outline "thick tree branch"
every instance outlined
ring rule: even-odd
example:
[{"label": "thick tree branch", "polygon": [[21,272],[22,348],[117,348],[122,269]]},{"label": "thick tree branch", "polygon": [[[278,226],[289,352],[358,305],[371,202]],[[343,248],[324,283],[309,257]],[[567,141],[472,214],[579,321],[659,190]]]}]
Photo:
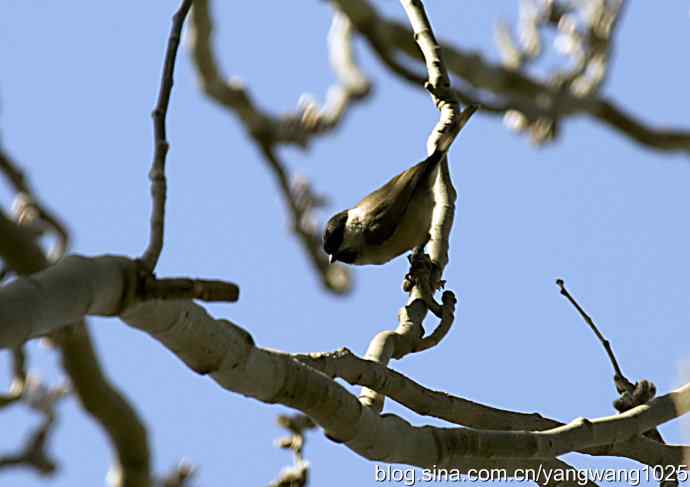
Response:
[{"label": "thick tree branch", "polygon": [[[634,436],[687,412],[690,407],[690,385],[619,415],[590,421],[577,420],[567,425],[543,432],[488,431],[451,428],[415,427],[395,415],[379,415],[372,408],[362,407],[358,400],[333,380],[287,355],[255,347],[249,333],[226,320],[214,320],[200,307],[189,301],[148,301],[141,304],[131,288],[136,285],[136,262],[126,258],[113,256],[90,258],[68,256],[57,265],[29,278],[21,278],[0,289],[0,322],[5,324],[0,330],[0,346],[13,346],[22,340],[55,328],[60,323],[68,323],[86,314],[119,315],[127,323],[150,334],[182,359],[192,370],[209,375],[225,388],[269,403],[280,403],[301,411],[316,421],[330,437],[337,439],[368,459],[422,466],[432,465],[465,468],[489,465],[516,468],[538,464],[558,454],[618,442],[622,455],[637,459],[639,445],[650,446]],[[670,447],[648,440],[655,452],[657,464],[690,465],[690,450],[686,447]],[[69,295],[60,293],[60,289],[71,289]]]},{"label": "thick tree branch", "polygon": [[[72,321],[72,325],[58,330],[51,335],[60,352],[62,366],[69,378],[73,389],[82,406],[104,430],[116,453],[116,463],[115,468],[119,473],[120,485],[130,487],[149,487],[151,483],[151,463],[146,429],[143,422],[123,394],[111,385],[101,366],[82,316]],[[36,243],[33,235],[24,228],[9,220],[0,212],[0,254],[5,261],[19,276],[31,274],[48,267],[50,263]],[[62,297],[69,295],[70,289],[64,287]],[[68,324],[61,321],[56,326]],[[52,316],[46,315],[45,319],[50,320]]]},{"label": "thick tree branch", "polygon": [[[365,386],[401,404],[420,415],[436,417],[457,425],[486,430],[523,431],[542,431],[564,426],[562,422],[542,416],[538,413],[525,413],[499,409],[445,393],[429,389],[402,374],[376,362],[359,358],[346,348],[332,353],[298,354],[293,357],[333,378],[338,377],[353,385]],[[667,446],[641,437],[622,443],[615,443],[577,450],[581,453],[597,456],[625,456],[651,466],[659,464],[661,457],[680,462],[684,451],[679,447]]]}]

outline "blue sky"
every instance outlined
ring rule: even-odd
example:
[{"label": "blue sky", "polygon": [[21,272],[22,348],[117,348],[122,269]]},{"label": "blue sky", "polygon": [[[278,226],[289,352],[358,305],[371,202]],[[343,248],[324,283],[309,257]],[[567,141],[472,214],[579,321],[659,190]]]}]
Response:
[{"label": "blue sky", "polygon": [[[506,130],[497,118],[479,114],[471,121],[451,150],[451,171],[460,196],[445,279],[459,297],[456,325],[441,346],[391,365],[425,385],[499,407],[540,413],[563,420],[611,415],[614,396],[610,366],[599,344],[559,292],[553,281],[561,276],[611,340],[623,369],[631,379],[650,378],[663,393],[688,379],[690,228],[687,224],[689,157],[649,151],[583,116],[565,121],[557,143],[538,149]],[[107,253],[138,255],[146,244],[149,206],[148,172],[152,151],[150,112],[156,97],[169,19],[178,2],[72,2],[68,4],[31,0],[5,0],[0,25],[0,134],[7,149],[23,165],[43,200],[69,223],[76,252],[91,255]],[[181,49],[168,121],[172,147],[168,159],[169,194],[166,244],[158,274],[229,279],[242,285],[242,298],[237,304],[207,306],[215,316],[229,318],[250,331],[258,345],[293,352],[328,351],[345,346],[361,354],[377,331],[395,326],[396,313],[406,298],[398,288],[407,266],[403,257],[385,266],[355,269],[356,290],[344,299],[323,292],[293,236],[272,177],[239,123],[200,94],[186,48]],[[274,417],[285,410],[231,394],[185,368],[168,350],[114,319],[93,319],[91,328],[107,373],[135,404],[149,427],[156,471],[168,470],[182,457],[199,466],[198,485],[267,485],[292,458],[271,444],[281,434]],[[352,111],[336,134],[316,141],[309,151],[280,149],[293,172],[307,176],[333,202],[321,218],[347,206],[423,156],[426,138],[437,116],[427,95],[388,74],[359,41],[357,47],[363,67],[375,84],[375,96]],[[326,2],[261,2],[215,2],[218,50],[225,72],[242,78],[261,105],[277,113],[293,109],[301,93],[311,93],[321,100],[332,79],[325,43],[331,13]],[[649,123],[689,127],[686,95],[690,72],[683,49],[690,41],[690,21],[687,2],[631,2],[620,25],[612,70],[604,92]],[[101,485],[112,456],[101,432],[70,398],[63,403],[52,449],[62,466],[58,475],[46,483],[31,472],[6,473],[4,483],[15,486]],[[466,0],[459,2],[426,2],[438,37],[482,51],[494,60],[493,27],[499,18],[515,20],[517,2]],[[374,485],[374,466],[317,433],[310,435],[305,456],[312,462],[312,485]],[[13,449],[36,418],[17,408],[0,413],[0,453]],[[54,352],[31,343],[31,370],[50,381],[60,380]],[[568,457],[580,467],[636,466],[627,461]],[[403,414],[415,424],[442,424],[388,403],[387,410]],[[398,1],[380,0],[375,4],[390,16],[403,17]],[[679,421],[661,429],[670,442],[683,441]],[[8,370],[8,354],[1,353],[0,371]],[[0,200],[6,206],[11,195],[3,185]]]}]

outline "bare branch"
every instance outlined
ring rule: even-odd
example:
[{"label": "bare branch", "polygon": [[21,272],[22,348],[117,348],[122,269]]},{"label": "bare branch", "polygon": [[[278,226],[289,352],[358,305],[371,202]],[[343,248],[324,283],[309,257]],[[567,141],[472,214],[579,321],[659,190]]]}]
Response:
[{"label": "bare branch", "polygon": [[292,222],[292,229],[298,238],[325,288],[337,294],[344,294],[349,293],[352,287],[352,280],[350,272],[344,266],[330,264],[327,256],[322,249],[321,233],[313,223],[310,217],[311,205],[300,205],[301,198],[297,197],[290,185],[285,166],[278,157],[272,145],[258,142],[261,151],[272,172],[277,180],[281,194],[289,209]]},{"label": "bare branch", "polygon": [[12,454],[0,455],[0,471],[9,468],[26,467],[34,469],[42,476],[48,476],[53,474],[57,469],[57,464],[48,454],[46,450],[48,441],[53,429],[54,422],[52,418],[45,418],[39,426],[29,435],[24,446],[20,452]]},{"label": "bare branch", "polygon": [[276,443],[276,446],[293,451],[294,457],[294,465],[283,469],[279,478],[271,483],[268,487],[304,487],[308,484],[309,476],[309,463],[304,460],[303,453],[306,441],[306,431],[316,428],[316,426],[310,418],[301,414],[297,414],[292,416],[280,415],[278,418],[278,424],[287,430],[292,434],[288,437],[279,439]]},{"label": "bare branch", "polygon": [[171,93],[174,82],[173,77],[177,52],[181,37],[182,26],[194,0],[184,0],[173,18],[173,23],[168,40],[163,69],[158,100],[152,114],[154,129],[154,157],[149,176],[151,183],[151,194],[153,202],[151,217],[149,241],[147,248],[141,258],[144,268],[149,272],[153,272],[155,268],[163,248],[164,234],[165,206],[167,187],[165,172],[165,164],[169,146],[166,134],[166,118]]},{"label": "bare branch", "polygon": [[158,279],[150,277],[144,281],[143,299],[196,299],[208,302],[236,302],[239,298],[240,287],[233,283],[223,281],[180,278],[172,278]]},{"label": "bare branch", "polygon": [[[106,432],[115,450],[117,462],[115,469],[120,473],[119,478],[122,485],[137,487],[150,487],[150,455],[146,430],[142,420],[123,394],[111,385],[99,362],[82,316],[71,321],[53,323],[58,327],[72,325],[52,333],[51,339],[59,348],[63,368],[70,378],[74,392],[84,408]],[[35,273],[51,264],[37,245],[31,232],[8,219],[0,212],[0,233],[3,237],[0,241],[0,254],[10,268],[20,276]],[[44,317],[48,320],[60,319],[49,314]],[[16,393],[21,395],[24,390],[17,389]],[[51,300],[44,296],[43,300]]]},{"label": "bare branch", "polygon": [[[597,95],[577,96],[568,90],[542,83],[520,72],[491,64],[475,51],[464,50],[457,46],[443,44],[441,50],[449,71],[473,87],[483,92],[485,96],[472,95],[473,99],[489,113],[500,114],[513,112],[521,114],[529,121],[539,122],[535,128],[548,131],[555,130],[553,122],[579,114],[585,114],[615,129],[623,135],[645,146],[662,151],[690,153],[690,132],[686,130],[654,128],[637,119],[608,99]],[[331,0],[352,22],[355,29],[364,36],[384,64],[390,65],[390,59],[396,54],[402,54],[412,59],[422,61],[423,57],[413,39],[410,29],[396,21],[383,18],[367,0]],[[420,80],[402,76],[421,88]],[[397,74],[401,74],[399,70],[394,70]]]},{"label": "bare branch", "polygon": [[[407,305],[400,311],[398,328],[393,332],[388,331],[377,334],[370,343],[365,357],[385,365],[393,358],[400,358],[410,352],[424,350],[438,343],[448,330],[453,321],[455,303],[446,302],[446,317],[433,336],[423,341],[424,330],[422,326],[429,305],[438,314],[442,313],[431,296],[442,282],[442,274],[448,262],[449,239],[454,217],[457,194],[451,180],[445,156],[436,173],[433,191],[434,195],[434,204],[428,242],[429,261],[418,265],[419,257],[412,257],[410,275],[416,276],[410,281],[416,284],[411,288]],[[431,154],[436,151],[447,152],[459,132],[476,110],[477,106],[471,106],[460,113],[459,103],[451,86],[439,46],[420,0],[401,0],[414,31],[414,38],[424,56],[428,73],[428,81],[424,84],[440,113],[439,120],[427,141],[427,152]],[[364,388],[359,396],[362,404],[381,412],[385,398],[372,389]],[[417,249],[414,254],[421,254],[423,250]],[[428,266],[428,275],[424,270]],[[408,291],[404,283],[403,289]]]},{"label": "bare branch", "polygon": [[19,392],[21,398],[25,405],[43,416],[41,423],[28,437],[22,449],[18,453],[0,455],[0,470],[20,467],[31,468],[37,471],[40,475],[47,476],[51,475],[57,470],[57,464],[47,452],[48,442],[56,423],[56,405],[68,392],[68,387],[63,385],[53,388],[46,386],[38,377],[29,376]]},{"label": "bare branch", "polygon": [[316,103],[303,97],[300,109],[295,113],[276,115],[268,113],[257,105],[246,87],[236,78],[226,81],[227,77],[221,74],[211,40],[213,25],[208,0],[196,0],[192,15],[192,55],[203,90],[207,96],[237,116],[252,139],[256,143],[276,180],[291,217],[292,229],[297,236],[325,288],[337,294],[344,294],[350,291],[352,286],[350,273],[345,267],[338,265],[328,265],[328,260],[321,248],[321,234],[314,220],[313,211],[318,205],[310,185],[305,182],[294,185],[285,165],[277,156],[276,149],[279,145],[292,144],[305,148],[316,136],[326,134],[338,127],[351,107],[365,98],[371,92],[371,84],[356,64],[352,44],[352,27],[350,21],[339,12],[335,12],[328,39],[331,62],[339,83],[330,88],[325,106],[322,110]]},{"label": "bare branch", "polygon": [[[110,315],[117,314],[128,324],[148,333],[179,356],[192,370],[210,375],[224,387],[235,392],[271,403],[278,403],[300,410],[324,428],[329,436],[343,442],[360,455],[382,461],[422,466],[428,465],[481,468],[500,465],[512,469],[547,462],[550,455],[618,442],[615,454],[632,458],[643,457],[652,464],[690,465],[690,448],[669,446],[634,436],[687,412],[690,407],[690,385],[618,415],[588,422],[581,420],[554,430],[539,433],[414,427],[394,414],[379,415],[371,408],[363,407],[357,399],[330,378],[284,354],[255,347],[249,333],[226,320],[214,320],[199,306],[190,301],[147,301],[139,304],[131,287],[135,286],[136,263],[127,258],[111,256],[92,258],[68,256],[55,265],[32,277],[33,286],[23,277],[0,289],[0,346],[13,345],[17,337],[39,334],[84,314]],[[57,290],[67,288],[72,292],[60,299],[45,300],[44,296],[60,296]]]},{"label": "bare branch", "polygon": [[[542,458],[553,450],[582,448],[607,444],[615,439],[628,440],[640,429],[647,430],[652,424],[683,414],[690,408],[690,385],[621,415],[592,421],[590,430],[583,428],[581,421],[545,433],[501,432],[488,433],[465,429],[439,430],[435,434],[458,436],[454,441],[449,437],[441,444],[454,447],[442,454],[443,460],[435,456],[436,447],[426,444],[421,431],[393,415],[380,416],[381,420],[391,422],[389,431],[372,410],[352,403],[348,393],[342,394],[339,385],[299,367],[284,355],[256,348],[250,336],[225,320],[213,321],[203,309],[190,303],[147,302],[129,309],[122,318],[129,324],[146,330],[176,353],[194,370],[209,374],[226,388],[270,402],[277,402],[301,410],[325,428],[329,436],[346,442],[349,447],[367,456],[377,451],[389,461],[400,461],[401,450],[388,441],[403,441],[407,444],[431,449],[430,453],[438,466],[443,462],[463,463],[469,458],[492,456],[500,458],[511,456]],[[398,440],[388,437],[394,431],[402,435]],[[190,326],[190,322],[204,322],[203,326]],[[355,439],[366,432],[373,437]],[[229,356],[227,347],[238,349]],[[222,329],[227,336],[221,340],[219,333]],[[290,392],[299,387],[300,395]],[[262,379],[252,376],[255,371]],[[354,424],[358,433],[351,430]],[[176,312],[173,305],[181,307]]]},{"label": "bare branch", "polygon": [[[615,371],[614,382],[617,391],[621,396],[613,402],[614,408],[621,413],[625,412],[650,401],[656,395],[656,386],[648,380],[642,380],[634,384],[624,375],[618,363],[609,341],[602,334],[591,318],[569,292],[566,288],[563,279],[557,279],[556,284],[560,287],[560,292],[576,309],[585,322],[587,323],[599,340],[607,354]],[[644,435],[663,444],[664,440],[660,432],[656,429],[652,429],[643,433]],[[669,477],[667,480],[667,485],[677,485],[677,481],[671,481]]]},{"label": "bare branch", "polygon": [[352,28],[348,18],[338,13],[335,13],[328,40],[330,56],[333,68],[338,78],[338,84],[331,88],[329,94],[330,100],[322,111],[312,103],[305,103],[297,113],[274,115],[266,112],[255,103],[248,90],[236,76],[226,83],[228,77],[221,74],[219,66],[211,40],[214,25],[210,14],[208,0],[197,0],[192,11],[192,56],[199,75],[202,88],[209,97],[237,115],[255,141],[271,145],[292,144],[305,148],[315,136],[327,133],[338,126],[353,103],[363,100],[370,92],[371,84],[356,64],[351,43],[352,35]]},{"label": "bare branch", "polygon": [[604,348],[610,360],[617,377],[627,380],[620,367],[614,354],[609,341],[606,339],[596,326],[591,318],[571,295],[565,287],[565,282],[561,279],[557,279],[556,282],[560,289],[560,293],[574,306],[580,315],[593,331]]},{"label": "bare branch", "polygon": [[[538,413],[526,413],[504,410],[472,401],[443,392],[429,389],[406,376],[379,363],[357,357],[349,350],[345,348],[335,352],[327,353],[297,354],[292,357],[333,378],[338,377],[353,385],[365,386],[395,401],[420,415],[436,417],[457,425],[486,430],[521,431],[541,431],[563,426],[562,422],[542,416]],[[617,443],[578,450],[581,453],[597,456],[625,456],[651,466],[656,465],[660,458],[665,457],[679,458],[681,454],[672,447],[663,446],[640,437],[623,444]]]},{"label": "bare branch", "polygon": [[137,412],[124,395],[107,378],[99,360],[85,322],[81,321],[74,325],[63,328],[51,334],[50,339],[59,347],[61,365],[70,378],[73,389],[83,409],[96,421],[106,434],[116,454],[116,463],[111,468],[120,482],[113,485],[125,487],[151,487],[151,457],[146,426]]}]

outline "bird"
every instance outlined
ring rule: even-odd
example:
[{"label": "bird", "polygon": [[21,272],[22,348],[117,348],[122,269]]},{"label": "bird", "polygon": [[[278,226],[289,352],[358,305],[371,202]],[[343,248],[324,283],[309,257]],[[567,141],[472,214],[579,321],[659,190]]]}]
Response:
[{"label": "bird", "polygon": [[370,193],[352,208],[338,212],[330,218],[325,228],[323,238],[323,249],[328,254],[330,263],[338,261],[354,265],[382,265],[412,249],[425,245],[428,241],[434,203],[433,186],[440,163],[446,155],[445,151],[436,149],[430,156],[394,177],[381,187]]}]

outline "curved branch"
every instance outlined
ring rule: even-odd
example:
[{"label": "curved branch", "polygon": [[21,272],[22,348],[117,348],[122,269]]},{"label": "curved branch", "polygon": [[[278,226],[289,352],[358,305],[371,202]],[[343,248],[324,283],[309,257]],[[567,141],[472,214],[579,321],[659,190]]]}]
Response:
[{"label": "curved branch", "polygon": [[[59,329],[50,336],[60,351],[62,365],[69,378],[77,397],[84,408],[106,432],[116,454],[117,468],[120,472],[121,485],[137,487],[149,487],[151,483],[151,463],[146,428],[142,420],[123,394],[110,383],[101,366],[83,319],[85,315],[75,315],[73,320],[61,321],[58,316],[48,314],[43,317],[48,322],[37,336]],[[49,262],[28,231],[8,219],[0,212],[0,255],[19,276],[19,280],[32,279],[21,276],[37,272],[49,266]],[[67,296],[73,291],[69,286],[53,290],[57,296]],[[0,336],[9,323],[0,317]],[[49,294],[40,299],[45,302],[52,300]],[[26,312],[35,316],[34,310],[28,308]]]},{"label": "curved branch", "polygon": [[71,384],[82,407],[104,430],[111,445],[117,454],[114,468],[122,486],[147,487],[151,485],[151,456],[148,444],[148,435],[146,427],[137,412],[122,393],[110,383],[102,368],[85,322],[81,321],[72,326],[61,329],[51,334],[51,340],[59,347],[62,367],[69,376]]},{"label": "curved branch", "polygon": [[62,221],[46,207],[41,204],[31,188],[28,181],[23,172],[4,150],[0,147],[0,173],[4,174],[17,194],[14,205],[19,221],[25,224],[31,224],[36,219],[45,224],[55,233],[56,239],[55,247],[49,252],[49,260],[54,261],[63,256],[70,244],[70,238],[66,227]]},{"label": "curved branch", "polygon": [[[345,348],[338,351],[329,353],[295,354],[294,358],[333,378],[338,377],[353,385],[365,386],[395,401],[420,415],[435,417],[454,424],[484,430],[523,431],[542,431],[564,426],[562,422],[544,417],[538,413],[525,413],[500,409],[479,403],[443,392],[429,389],[402,374],[379,363],[361,358]],[[597,456],[625,456],[651,466],[657,465],[663,457],[675,465],[681,465],[683,457],[690,453],[681,447],[669,446],[641,437],[622,443],[615,443],[577,450],[581,453]]]},{"label": "curved branch", "polygon": [[[452,88],[441,53],[440,47],[434,35],[421,0],[401,0],[414,31],[414,37],[423,55],[428,70],[428,81],[424,84],[440,113],[439,120],[433,129],[427,141],[427,154],[439,151],[446,153],[458,134],[478,107],[472,105],[460,113],[459,103]],[[426,287],[424,283],[414,285],[410,291],[407,305],[399,313],[399,324],[394,332],[383,332],[376,335],[367,349],[366,358],[385,365],[393,358],[399,358],[413,351],[423,350],[439,342],[445,332],[423,342],[424,331],[422,324],[432,300]],[[428,241],[426,245],[433,268],[429,271],[431,287],[435,290],[440,286],[443,272],[448,262],[449,239],[454,217],[457,194],[451,180],[446,156],[436,170],[433,188],[434,204]],[[364,388],[359,396],[362,404],[381,412],[385,398],[372,389]],[[442,331],[452,323],[451,319],[443,323]],[[424,277],[415,277],[414,281],[418,283]]]},{"label": "curved branch", "polygon": [[[690,153],[690,132],[686,129],[663,129],[655,128],[631,115],[611,101],[595,94],[579,97],[566,90],[540,82],[523,73],[490,63],[477,52],[464,50],[457,46],[444,43],[441,48],[448,70],[471,86],[497,99],[497,104],[487,104],[487,113],[502,114],[510,110],[518,111],[531,120],[558,120],[580,114],[585,114],[644,146],[657,150]],[[392,68],[396,74],[403,74],[391,64],[395,52],[414,60],[424,61],[422,54],[413,40],[412,31],[397,21],[383,18],[367,0],[330,0],[349,17],[357,31],[362,34],[383,63]],[[417,79],[417,86],[422,87]]]},{"label": "curved branch", "polygon": [[151,194],[153,202],[150,225],[149,243],[141,259],[142,264],[147,272],[153,272],[162,251],[164,238],[165,208],[167,189],[165,170],[166,157],[170,146],[166,133],[166,119],[171,92],[174,82],[173,78],[178,47],[180,42],[182,28],[186,17],[192,5],[192,0],[184,0],[174,16],[167,46],[161,79],[158,99],[152,114],[154,130],[154,157],[149,176],[151,183]]},{"label": "curved branch", "polygon": [[349,269],[339,265],[328,265],[328,260],[321,248],[321,234],[314,220],[313,212],[321,203],[307,182],[294,184],[286,166],[276,154],[277,146],[290,144],[305,148],[317,136],[326,134],[338,128],[353,105],[365,98],[371,92],[371,84],[356,64],[352,43],[352,26],[347,17],[336,11],[328,37],[329,53],[332,65],[339,82],[329,89],[325,106],[320,109],[314,101],[305,101],[296,113],[275,115],[265,111],[255,102],[248,89],[236,77],[229,81],[221,72],[211,39],[214,27],[207,0],[196,0],[192,14],[192,56],[203,91],[211,99],[239,118],[245,129],[259,149],[276,180],[291,217],[293,230],[325,288],[337,294],[347,294],[353,286]]}]

